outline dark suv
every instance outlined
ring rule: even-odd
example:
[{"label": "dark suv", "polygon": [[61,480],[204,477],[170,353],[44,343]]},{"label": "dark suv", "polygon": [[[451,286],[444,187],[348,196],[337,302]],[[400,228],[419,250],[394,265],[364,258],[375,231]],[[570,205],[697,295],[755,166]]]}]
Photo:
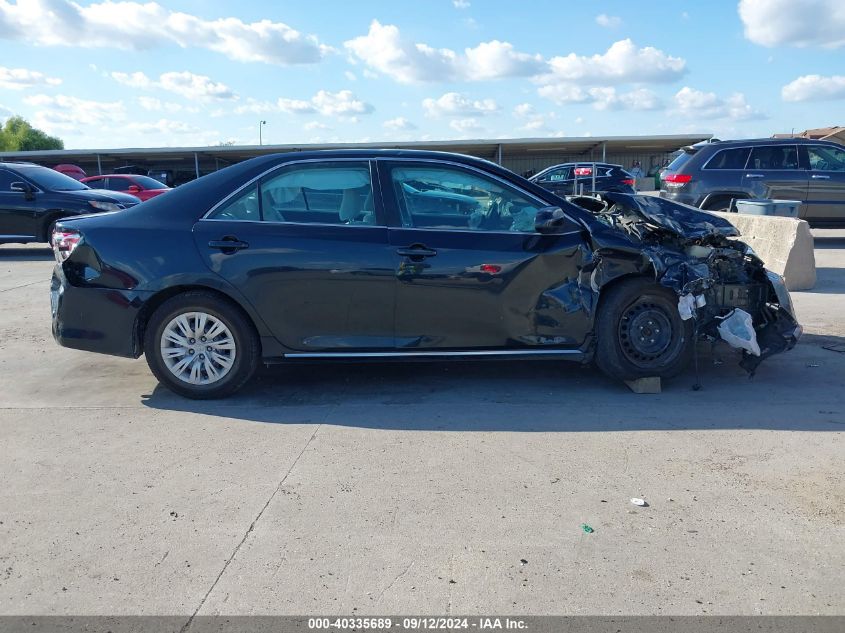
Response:
[{"label": "dark suv", "polygon": [[61,218],[101,212],[121,210],[138,204],[140,200],[134,196],[117,192],[96,190],[58,171],[33,164],[0,162],[0,243],[11,242],[23,243],[34,242],[48,242],[54,223]]},{"label": "dark suv", "polygon": [[797,138],[779,139],[760,139],[704,142],[684,148],[681,154],[668,166],[661,179],[661,197],[709,210],[721,210],[729,208],[732,200],[753,198],[798,200],[802,202],[798,215],[814,226],[845,226],[845,147],[833,142]]},{"label": "dark suv", "polygon": [[583,162],[581,163],[564,163],[547,168],[529,178],[530,181],[557,195],[574,195],[579,193],[582,184],[584,191],[591,191],[593,187],[593,169],[595,169],[595,190],[607,192],[634,193],[634,177],[622,169],[621,165],[602,163]]}]

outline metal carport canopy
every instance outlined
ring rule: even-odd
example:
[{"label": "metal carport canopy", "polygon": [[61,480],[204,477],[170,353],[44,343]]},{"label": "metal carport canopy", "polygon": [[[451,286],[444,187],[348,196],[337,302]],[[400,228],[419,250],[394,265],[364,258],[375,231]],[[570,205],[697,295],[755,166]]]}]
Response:
[{"label": "metal carport canopy", "polygon": [[430,141],[307,144],[299,143],[269,145],[138,148],[56,150],[13,152],[0,152],[0,159],[8,161],[14,160],[65,163],[96,161],[96,157],[129,161],[135,159],[149,162],[192,161],[196,155],[204,159],[219,159],[229,162],[235,162],[270,153],[327,149],[418,149],[444,151],[496,157],[500,150],[505,155],[547,152],[588,155],[592,151],[611,153],[630,152],[671,152],[681,147],[711,138],[711,134],[686,134],[678,135],[533,138],[518,138]]}]

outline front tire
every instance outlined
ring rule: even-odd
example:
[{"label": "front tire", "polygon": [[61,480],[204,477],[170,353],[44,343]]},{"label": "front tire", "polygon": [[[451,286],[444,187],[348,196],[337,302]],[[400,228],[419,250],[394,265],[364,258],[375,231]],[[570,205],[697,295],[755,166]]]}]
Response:
[{"label": "front tire", "polygon": [[212,399],[226,397],[239,389],[251,378],[260,361],[260,342],[252,324],[238,308],[228,301],[212,293],[201,291],[189,291],[167,300],[153,313],[148,322],[144,339],[144,353],[150,369],[160,383],[172,391],[190,399]]},{"label": "front tire", "polygon": [[643,278],[633,278],[619,282],[605,291],[606,295],[602,297],[596,319],[595,332],[597,340],[595,362],[605,374],[621,380],[632,380],[648,377],[670,378],[682,372],[691,360],[694,342],[691,321],[682,321],[677,308],[678,299],[675,293],[651,280]]}]

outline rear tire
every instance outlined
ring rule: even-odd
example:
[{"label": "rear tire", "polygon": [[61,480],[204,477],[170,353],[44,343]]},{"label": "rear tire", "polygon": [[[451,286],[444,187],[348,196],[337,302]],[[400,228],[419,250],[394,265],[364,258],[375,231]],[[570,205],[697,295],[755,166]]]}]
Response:
[{"label": "rear tire", "polygon": [[715,196],[710,199],[707,202],[703,207],[703,210],[723,212],[729,212],[733,200],[737,198],[733,196]]},{"label": "rear tire", "polygon": [[648,377],[670,378],[682,372],[691,360],[694,342],[691,321],[682,321],[677,308],[678,299],[675,293],[649,279],[641,278],[631,278],[620,282],[610,287],[601,299],[595,325],[596,345],[595,363],[607,375],[622,380],[631,380]]},{"label": "rear tire", "polygon": [[261,353],[259,339],[252,324],[239,308],[228,301],[212,293],[203,291],[189,291],[169,299],[156,309],[148,321],[144,338],[144,353],[150,369],[160,383],[175,393],[191,399],[208,399],[223,398],[237,391],[250,379],[259,364]]}]

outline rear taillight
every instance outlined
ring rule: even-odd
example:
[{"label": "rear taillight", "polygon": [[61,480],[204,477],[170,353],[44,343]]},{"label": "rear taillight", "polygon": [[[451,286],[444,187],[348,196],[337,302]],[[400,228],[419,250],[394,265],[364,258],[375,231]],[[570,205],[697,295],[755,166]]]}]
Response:
[{"label": "rear taillight", "polygon": [[51,238],[51,242],[56,260],[59,263],[66,261],[80,242],[82,238],[80,232],[74,229],[58,228],[54,228]]},{"label": "rear taillight", "polygon": [[692,180],[692,176],[689,174],[666,174],[662,177],[662,181],[672,186],[681,186],[688,183]]},{"label": "rear taillight", "polygon": [[625,178],[627,179],[622,179],[622,184],[632,186],[635,184],[635,180],[632,178]]}]

